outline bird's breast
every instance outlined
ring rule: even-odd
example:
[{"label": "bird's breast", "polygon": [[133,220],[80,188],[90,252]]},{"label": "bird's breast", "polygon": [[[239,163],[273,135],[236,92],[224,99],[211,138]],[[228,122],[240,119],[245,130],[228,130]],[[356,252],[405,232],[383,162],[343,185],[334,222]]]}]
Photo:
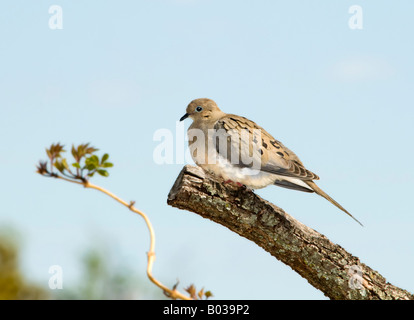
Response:
[{"label": "bird's breast", "polygon": [[216,154],[215,161],[211,161],[212,159],[210,158],[210,162],[201,164],[196,162],[199,166],[206,170],[211,172],[217,176],[222,178],[227,181],[228,180],[242,184],[252,189],[258,189],[263,188],[274,183],[275,179],[275,175],[255,169],[253,169],[246,167],[242,167],[231,164],[228,160],[223,158],[217,152]]}]

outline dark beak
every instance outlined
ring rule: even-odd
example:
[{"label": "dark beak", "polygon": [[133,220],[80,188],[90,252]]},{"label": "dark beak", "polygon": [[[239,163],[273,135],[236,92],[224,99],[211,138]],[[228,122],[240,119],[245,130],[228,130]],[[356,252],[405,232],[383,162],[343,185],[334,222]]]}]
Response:
[{"label": "dark beak", "polygon": [[189,114],[187,113],[179,119],[181,120],[179,121],[182,121],[189,117]]}]

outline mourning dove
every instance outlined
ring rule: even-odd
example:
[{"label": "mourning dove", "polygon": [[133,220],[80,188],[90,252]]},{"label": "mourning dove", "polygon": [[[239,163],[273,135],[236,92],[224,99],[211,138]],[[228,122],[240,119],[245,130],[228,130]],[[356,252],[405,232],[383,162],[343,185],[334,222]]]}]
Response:
[{"label": "mourning dove", "polygon": [[186,110],[186,114],[179,120],[182,121],[188,117],[194,120],[188,130],[189,144],[191,155],[195,163],[203,169],[223,178],[227,182],[233,182],[239,185],[243,185],[252,189],[260,189],[272,184],[282,187],[310,193],[314,192],[323,197],[347,214],[360,224],[363,225],[337,202],[317,186],[313,180],[319,180],[318,176],[306,168],[296,154],[286,147],[254,122],[244,117],[222,112],[213,100],[205,98],[192,100]]}]

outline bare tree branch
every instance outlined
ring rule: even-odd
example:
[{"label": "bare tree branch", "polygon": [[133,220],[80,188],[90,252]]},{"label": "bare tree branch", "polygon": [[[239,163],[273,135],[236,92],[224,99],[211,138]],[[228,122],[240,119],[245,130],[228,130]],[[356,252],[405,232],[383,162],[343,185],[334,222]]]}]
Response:
[{"label": "bare tree branch", "polygon": [[168,204],[175,207],[191,211],[220,224],[254,242],[279,260],[288,265],[308,281],[311,285],[320,290],[329,298],[346,300],[351,299],[414,299],[412,294],[387,282],[385,278],[338,245],[333,243],[323,235],[301,223],[276,206],[263,199],[250,190],[223,184],[221,180],[207,174],[201,168],[190,166],[185,166],[178,177],[168,196]]}]

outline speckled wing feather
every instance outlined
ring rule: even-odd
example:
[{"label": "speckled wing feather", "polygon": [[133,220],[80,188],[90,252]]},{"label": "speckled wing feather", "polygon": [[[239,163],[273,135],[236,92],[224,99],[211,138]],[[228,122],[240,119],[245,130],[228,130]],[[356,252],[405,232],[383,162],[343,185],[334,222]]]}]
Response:
[{"label": "speckled wing feather", "polygon": [[[238,146],[239,148],[240,157],[245,156],[256,157],[260,157],[260,170],[266,172],[284,176],[292,177],[307,181],[320,179],[317,175],[306,169],[298,157],[280,142],[273,138],[269,133],[252,121],[246,118],[235,115],[227,114],[226,116],[218,120],[214,127],[217,133],[217,141],[225,141],[219,138],[224,139],[223,133],[227,142],[227,151],[218,142],[216,145],[217,152],[231,162],[231,147]],[[251,137],[247,146],[243,144],[241,137],[242,130],[248,130]],[[239,161],[238,166],[243,167],[249,167],[251,164]],[[254,129],[260,130],[260,137],[255,139]],[[258,152],[254,153],[255,149]],[[250,154],[246,155],[247,151]]]}]

